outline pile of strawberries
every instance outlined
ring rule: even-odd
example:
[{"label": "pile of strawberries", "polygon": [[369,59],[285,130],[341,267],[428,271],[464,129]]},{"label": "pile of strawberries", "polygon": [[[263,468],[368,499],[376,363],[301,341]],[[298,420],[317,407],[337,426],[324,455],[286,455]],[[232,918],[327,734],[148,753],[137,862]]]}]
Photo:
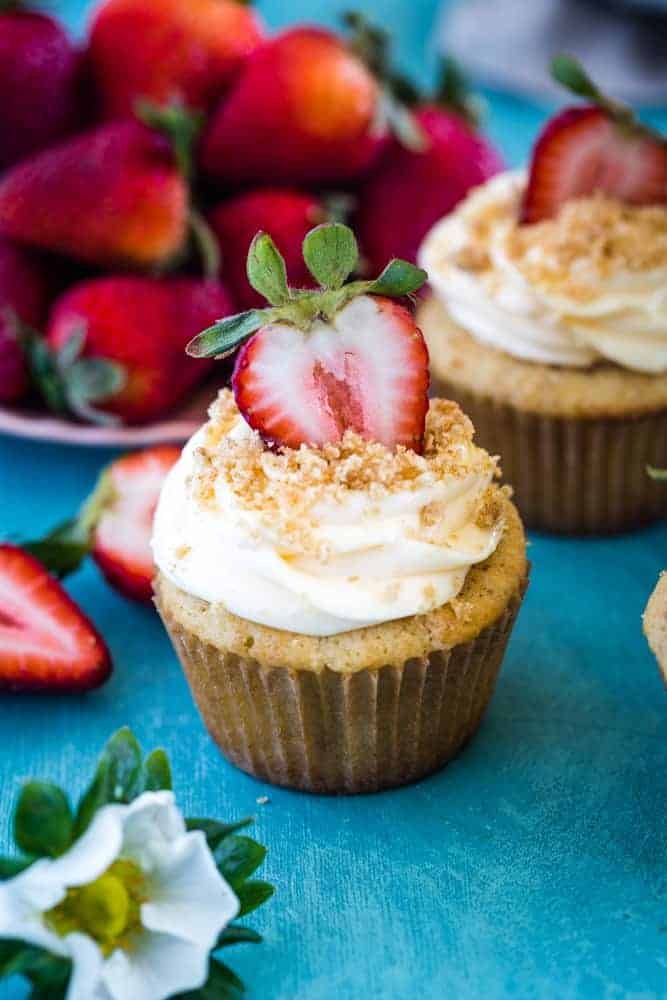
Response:
[{"label": "pile of strawberries", "polygon": [[185,357],[184,346],[200,329],[225,316],[258,303],[244,268],[249,244],[258,230],[269,230],[284,257],[292,285],[310,284],[300,251],[306,232],[346,208],[370,273],[378,273],[392,256],[414,261],[422,234],[473,187],[501,168],[499,158],[469,122],[449,72],[443,99],[424,99],[389,66],[386,37],[358,17],[349,16],[346,38],[316,27],[296,26],[269,38],[253,8],[235,0],[103,0],[92,18],[84,48],[79,51],[52,17],[13,4],[0,15],[0,403],[15,405],[30,393],[51,408],[83,420],[113,420],[134,424],[152,421],[173,407],[209,369],[210,363]]}]

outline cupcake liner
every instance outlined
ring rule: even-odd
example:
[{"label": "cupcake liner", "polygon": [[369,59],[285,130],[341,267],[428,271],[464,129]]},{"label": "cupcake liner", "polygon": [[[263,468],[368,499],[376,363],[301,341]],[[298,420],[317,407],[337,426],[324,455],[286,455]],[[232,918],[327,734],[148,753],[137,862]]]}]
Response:
[{"label": "cupcake liner", "polygon": [[492,695],[505,650],[528,580],[495,621],[472,640],[445,650],[435,650],[427,657],[346,674],[326,668],[319,672],[277,665],[267,666],[207,644],[177,621],[157,597],[159,610],[187,676],[194,697],[209,732],[227,758],[242,770],[273,784],[319,793],[350,794],[376,791],[412,782],[448,763],[475,733]]},{"label": "cupcake liner", "polygon": [[503,478],[513,487],[513,498],[527,526],[559,533],[580,534],[600,534],[618,532],[667,516],[667,486],[650,479],[646,466],[667,467],[667,410],[637,417],[609,418],[572,418],[530,413],[459,387],[452,383],[435,379],[435,392],[458,401],[476,428],[476,442],[493,454],[500,455]]}]

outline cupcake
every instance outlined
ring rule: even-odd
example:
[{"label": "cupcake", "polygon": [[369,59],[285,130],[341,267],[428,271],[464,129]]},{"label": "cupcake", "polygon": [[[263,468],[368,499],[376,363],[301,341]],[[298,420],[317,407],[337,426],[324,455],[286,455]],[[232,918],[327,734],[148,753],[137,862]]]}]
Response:
[{"label": "cupcake", "polygon": [[225,755],[244,771],[279,785],[325,793],[369,792],[413,781],[447,763],[475,733],[489,701],[527,581],[524,533],[507,489],[496,484],[497,461],[473,443],[473,426],[454,402],[428,399],[428,355],[411,311],[391,298],[415,291],[426,277],[406,262],[392,262],[375,282],[344,282],[356,263],[356,245],[348,229],[335,225],[315,229],[304,243],[304,258],[321,288],[311,293],[287,289],[281,258],[267,235],[258,237],[249,254],[250,281],[272,302],[268,310],[225,320],[196,339],[189,349],[199,355],[223,354],[246,340],[236,360],[232,392],[224,389],[210,410],[210,420],[194,435],[165,483],[154,522],[155,599],[207,727]]},{"label": "cupcake", "polygon": [[433,295],[422,303],[417,317],[429,346],[435,392],[456,399],[473,419],[481,445],[502,456],[504,474],[514,487],[516,501],[528,526],[572,533],[619,531],[666,514],[667,493],[645,474],[647,465],[667,465],[667,147],[663,139],[638,124],[627,108],[603,99],[573,61],[562,59],[555,66],[557,78],[596,99],[596,104],[566,109],[548,124],[536,144],[529,173],[502,173],[480,187],[427,235],[420,252],[420,263],[427,270]]}]

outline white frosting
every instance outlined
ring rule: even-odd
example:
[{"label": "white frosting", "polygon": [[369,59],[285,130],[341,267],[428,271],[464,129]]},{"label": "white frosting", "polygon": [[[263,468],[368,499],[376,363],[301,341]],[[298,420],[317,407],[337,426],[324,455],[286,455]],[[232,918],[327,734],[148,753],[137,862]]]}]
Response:
[{"label": "white frosting", "polygon": [[[552,291],[529,281],[507,251],[507,240],[515,224],[525,180],[524,174],[510,172],[498,175],[474,191],[455,211],[441,220],[427,236],[420,251],[419,263],[428,273],[431,286],[444,303],[453,319],[479,340],[522,360],[583,368],[605,359],[632,370],[654,373],[667,371],[667,265],[644,273],[619,272],[599,281],[599,294],[585,301]],[[493,207],[498,209],[497,223],[490,230],[487,248],[491,266],[475,272],[456,265],[456,252],[469,243],[470,225]]]},{"label": "white frosting", "polygon": [[[230,612],[257,623],[306,635],[331,635],[411,615],[425,613],[452,600],[461,590],[469,567],[490,557],[500,540],[502,525],[482,529],[474,523],[479,503],[490,483],[491,471],[472,473],[464,478],[423,475],[414,487],[373,499],[362,491],[349,490],[343,501],[320,502],[316,508],[317,539],[326,545],[327,555],[321,558],[297,549],[293,538],[285,539],[258,511],[243,507],[222,475],[216,474],[213,500],[203,505],[193,493],[196,450],[205,443],[206,427],[192,437],[164,484],[155,518],[152,544],[155,561],[161,572],[185,592],[210,602],[221,602]],[[424,507],[436,502],[445,506],[438,528],[438,545],[428,540],[419,520]],[[229,432],[230,436],[254,434],[240,417]]]}]

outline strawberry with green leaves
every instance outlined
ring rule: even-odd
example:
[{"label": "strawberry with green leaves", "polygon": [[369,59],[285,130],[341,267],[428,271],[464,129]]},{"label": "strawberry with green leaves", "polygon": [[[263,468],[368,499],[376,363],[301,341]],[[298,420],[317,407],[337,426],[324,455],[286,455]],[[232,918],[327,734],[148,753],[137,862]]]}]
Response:
[{"label": "strawberry with green leaves", "polygon": [[603,95],[575,59],[564,55],[555,58],[552,64],[553,77],[573,93],[587,100],[587,104],[565,108],[548,122],[535,144],[520,219],[527,224],[553,218],[566,201],[599,193],[632,205],[667,204],[667,139],[640,123],[630,108]]},{"label": "strawberry with green leaves", "polygon": [[226,356],[243,344],[236,360],[232,382],[236,402],[243,417],[269,445],[297,448],[302,444],[318,446],[340,441],[347,429],[392,448],[400,445],[421,451],[428,402],[428,351],[410,310],[396,300],[416,292],[426,280],[425,272],[404,261],[393,259],[375,281],[347,281],[358,265],[358,247],[351,229],[337,223],[321,225],[310,231],[303,242],[303,255],[306,266],[319,287],[313,290],[291,288],[288,284],[285,263],[269,234],[257,234],[250,249],[247,266],[249,283],[270,302],[267,308],[250,310],[217,323],[197,336],[188,347],[189,354],[202,358]]}]

